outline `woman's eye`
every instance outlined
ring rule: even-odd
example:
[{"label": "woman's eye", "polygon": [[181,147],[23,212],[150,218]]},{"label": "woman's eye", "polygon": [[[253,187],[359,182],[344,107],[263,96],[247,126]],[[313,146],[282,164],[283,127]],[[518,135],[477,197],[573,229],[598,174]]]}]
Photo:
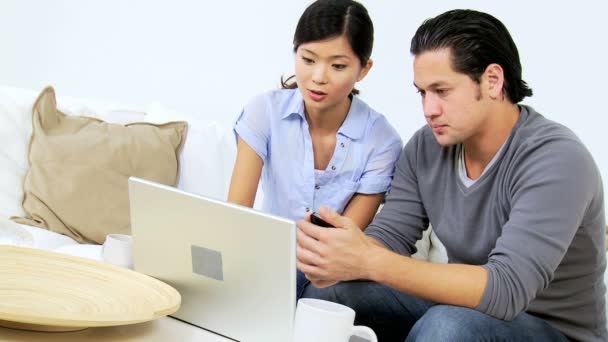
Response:
[{"label": "woman's eye", "polygon": [[311,59],[306,57],[302,57],[302,60],[307,64],[312,64],[314,61]]},{"label": "woman's eye", "polygon": [[347,66],[344,64],[333,64],[333,67],[337,70],[342,70],[346,68]]}]

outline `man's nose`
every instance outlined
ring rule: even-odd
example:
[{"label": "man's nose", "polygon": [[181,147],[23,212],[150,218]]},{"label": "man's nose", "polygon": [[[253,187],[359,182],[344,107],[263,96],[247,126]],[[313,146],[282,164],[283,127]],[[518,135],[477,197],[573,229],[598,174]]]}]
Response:
[{"label": "man's nose", "polygon": [[438,100],[433,96],[429,94],[427,94],[423,99],[423,111],[426,118],[430,118],[435,117],[441,114],[442,110]]}]

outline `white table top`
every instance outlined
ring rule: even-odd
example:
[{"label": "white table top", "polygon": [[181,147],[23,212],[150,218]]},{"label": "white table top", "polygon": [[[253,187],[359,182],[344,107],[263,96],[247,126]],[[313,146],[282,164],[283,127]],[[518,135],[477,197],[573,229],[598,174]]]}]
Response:
[{"label": "white table top", "polygon": [[98,327],[72,332],[34,332],[0,327],[0,341],[54,342],[80,342],[115,341],[113,342],[132,341],[160,342],[171,341],[224,342],[231,342],[231,340],[222,337],[205,330],[169,317],[163,317],[155,320],[143,323],[128,325],[109,327]]}]

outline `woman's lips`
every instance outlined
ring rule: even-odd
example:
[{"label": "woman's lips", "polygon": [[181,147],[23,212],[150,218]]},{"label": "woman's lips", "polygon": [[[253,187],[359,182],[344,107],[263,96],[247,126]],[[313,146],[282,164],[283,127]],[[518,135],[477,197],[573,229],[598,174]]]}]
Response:
[{"label": "woman's lips", "polygon": [[328,95],[322,92],[313,90],[308,90],[309,94],[309,96],[313,101],[317,101],[317,102],[321,101]]}]

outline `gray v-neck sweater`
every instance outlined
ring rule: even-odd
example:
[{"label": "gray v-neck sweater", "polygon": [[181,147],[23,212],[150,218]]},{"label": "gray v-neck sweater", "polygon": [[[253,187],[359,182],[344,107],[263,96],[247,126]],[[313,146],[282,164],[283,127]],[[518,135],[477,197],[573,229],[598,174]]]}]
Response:
[{"label": "gray v-neck sweater", "polygon": [[445,147],[439,145],[429,127],[421,128],[405,146],[396,167],[395,177],[383,208],[365,232],[396,252],[405,255],[414,254],[416,242],[430,223],[447,250],[449,262],[484,266],[490,276],[478,310],[499,319],[510,320],[523,311],[543,319],[573,339],[591,341],[608,339],[606,325],[604,271],[606,267],[604,198],[600,173],[590,153],[570,129],[544,118],[530,107],[521,106],[520,118],[493,164],[472,186],[466,188],[459,176],[457,162],[460,145]]}]

